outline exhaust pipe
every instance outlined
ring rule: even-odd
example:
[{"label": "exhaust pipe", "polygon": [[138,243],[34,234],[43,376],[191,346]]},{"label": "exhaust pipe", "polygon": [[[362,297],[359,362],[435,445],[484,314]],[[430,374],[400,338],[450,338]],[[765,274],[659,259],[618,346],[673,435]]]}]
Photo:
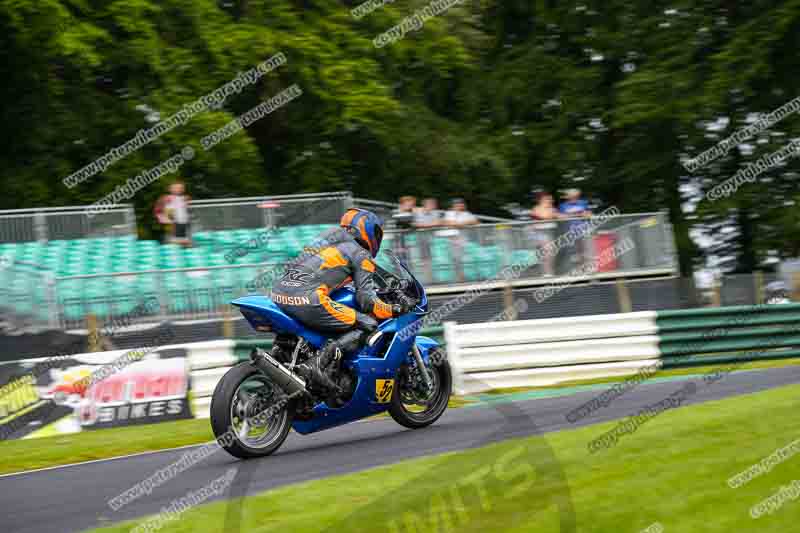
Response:
[{"label": "exhaust pipe", "polygon": [[291,372],[282,364],[276,360],[269,354],[258,348],[254,348],[250,355],[253,364],[264,374],[283,390],[287,395],[308,394],[305,381]]}]

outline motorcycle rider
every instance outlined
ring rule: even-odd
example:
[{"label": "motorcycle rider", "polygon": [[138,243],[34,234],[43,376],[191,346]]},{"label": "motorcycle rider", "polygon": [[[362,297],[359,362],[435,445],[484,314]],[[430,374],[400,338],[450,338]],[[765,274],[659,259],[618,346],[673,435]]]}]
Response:
[{"label": "motorcycle rider", "polygon": [[[282,310],[306,326],[320,332],[335,335],[321,348],[317,360],[318,367],[328,379],[334,374],[343,354],[355,352],[378,326],[376,318],[381,320],[399,316],[413,309],[413,302],[408,297],[401,297],[401,303],[389,305],[378,298],[373,277],[377,267],[373,260],[379,252],[383,235],[382,220],[369,210],[354,208],[346,211],[340,222],[340,227],[329,230],[317,237],[314,246],[305,249],[301,255],[288,263],[285,273],[272,285],[271,298]],[[328,294],[351,282],[355,285],[355,295],[360,311],[334,301]],[[323,377],[328,387],[333,383]]]}]

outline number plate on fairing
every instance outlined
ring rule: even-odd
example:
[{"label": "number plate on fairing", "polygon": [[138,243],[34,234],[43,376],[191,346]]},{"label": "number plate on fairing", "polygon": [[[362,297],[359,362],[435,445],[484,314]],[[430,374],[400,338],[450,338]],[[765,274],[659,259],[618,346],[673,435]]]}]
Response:
[{"label": "number plate on fairing", "polygon": [[376,379],[375,383],[376,393],[376,399],[377,403],[388,403],[391,399],[394,388],[395,379]]}]

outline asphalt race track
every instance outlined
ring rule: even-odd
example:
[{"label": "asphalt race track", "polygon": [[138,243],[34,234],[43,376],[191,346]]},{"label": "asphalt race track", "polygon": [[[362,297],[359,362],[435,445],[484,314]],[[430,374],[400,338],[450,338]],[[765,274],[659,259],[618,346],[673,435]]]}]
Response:
[{"label": "asphalt race track", "polygon": [[[411,458],[479,446],[490,440],[501,440],[585,425],[624,417],[668,397],[684,384],[679,381],[642,384],[583,420],[571,425],[565,417],[568,412],[601,393],[605,389],[581,392],[565,396],[514,402],[515,409],[530,417],[534,424],[510,424],[498,409],[490,405],[449,410],[434,426],[418,431],[407,430],[389,419],[366,421],[304,437],[292,433],[279,452],[269,458],[241,462],[219,451],[142,497],[114,512],[106,502],[181,457],[187,448],[0,477],[0,506],[3,532],[60,533],[78,531],[158,512],[163,507],[223,475],[231,466],[251,469],[248,495],[283,485],[371,468]],[[685,405],[749,393],[800,382],[800,365],[783,368],[735,373],[712,385],[705,385],[696,377],[697,393],[686,399]]]}]

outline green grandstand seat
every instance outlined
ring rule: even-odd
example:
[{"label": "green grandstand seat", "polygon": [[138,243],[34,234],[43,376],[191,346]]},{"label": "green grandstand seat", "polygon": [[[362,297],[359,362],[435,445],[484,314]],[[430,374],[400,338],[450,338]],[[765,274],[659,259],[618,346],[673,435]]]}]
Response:
[{"label": "green grandstand seat", "polygon": [[147,299],[151,297],[158,297],[157,289],[159,284],[158,279],[158,275],[149,273],[150,274],[137,274],[136,278],[137,282],[137,291],[142,299]]},{"label": "green grandstand seat", "polygon": [[107,278],[90,278],[85,281],[83,291],[83,298],[87,312],[95,315],[99,317],[105,317],[109,315],[111,310],[110,301],[111,285]]},{"label": "green grandstand seat", "polygon": [[239,281],[237,269],[230,268],[228,269],[220,269],[211,271],[211,277],[213,286],[212,297],[213,305],[218,308],[225,305],[241,294],[238,288],[238,281]]},{"label": "green grandstand seat", "polygon": [[184,263],[182,258],[176,257],[162,257],[160,261],[156,263],[160,269],[167,269],[184,268]]},{"label": "green grandstand seat", "polygon": [[455,271],[451,262],[447,261],[441,261],[433,260],[432,263],[433,279],[435,283],[454,283],[457,279]]},{"label": "green grandstand seat", "polygon": [[463,265],[465,281],[478,281],[482,279],[480,267],[478,262],[474,261],[464,261]]},{"label": "green grandstand seat", "polygon": [[112,278],[113,284],[111,288],[112,302],[112,314],[117,315],[121,315],[132,312],[139,300],[138,290],[138,283],[135,275],[130,276],[116,276]]},{"label": "green grandstand seat", "polygon": [[289,247],[286,238],[280,235],[271,235],[267,242],[265,247],[268,252],[288,253]]},{"label": "green grandstand seat", "polygon": [[184,260],[187,267],[200,267],[209,265],[209,251],[205,248],[189,248],[184,255]]},{"label": "green grandstand seat", "polygon": [[69,320],[82,320],[85,316],[83,301],[83,280],[79,279],[73,279],[71,280],[61,280],[56,282],[56,293],[59,307],[63,312],[65,318]]},{"label": "green grandstand seat", "polygon": [[169,312],[178,313],[186,312],[190,309],[189,298],[187,292],[186,274],[182,272],[174,272],[162,274],[160,280],[163,290],[166,292],[168,301],[166,302]]},{"label": "green grandstand seat", "polygon": [[158,261],[154,258],[139,258],[133,263],[129,263],[131,270],[137,272],[157,270],[161,268]]},{"label": "green grandstand seat", "polygon": [[138,238],[134,235],[121,235],[113,238],[113,242],[117,245],[121,245],[125,243],[131,243],[129,244],[134,245],[138,242]]},{"label": "green grandstand seat", "polygon": [[488,279],[495,276],[499,270],[499,249],[495,246],[487,246],[482,248],[479,258],[479,267],[481,278]]},{"label": "green grandstand seat", "polygon": [[321,232],[315,228],[307,226],[303,226],[298,233],[299,233],[301,240],[309,242],[318,237]]},{"label": "green grandstand seat", "polygon": [[88,262],[84,269],[84,274],[100,274],[109,273],[112,269],[110,261],[106,261],[102,262]]},{"label": "green grandstand seat", "polygon": [[224,247],[232,247],[238,245],[241,239],[236,236],[235,231],[239,231],[237,229],[232,231],[223,231],[217,232],[216,241],[217,246]]},{"label": "green grandstand seat", "polygon": [[48,242],[47,249],[54,251],[61,251],[65,250],[70,247],[70,242],[66,240],[54,240]]},{"label": "green grandstand seat", "polygon": [[225,257],[224,253],[218,252],[211,252],[206,257],[207,262],[205,266],[222,266],[230,264]]},{"label": "green grandstand seat", "polygon": [[195,246],[212,246],[215,244],[216,240],[212,232],[203,231],[201,232],[196,232],[192,234],[192,241]]},{"label": "green grandstand seat", "polygon": [[137,244],[134,249],[134,253],[138,254],[159,255],[161,254],[162,246],[157,243],[153,244],[149,244],[150,241],[144,241],[148,244]]},{"label": "green grandstand seat", "polygon": [[213,284],[211,276],[208,272],[199,271],[197,272],[191,272],[187,273],[186,282],[187,289],[189,290],[190,300],[192,304],[192,308],[196,311],[207,311],[212,309],[214,301],[212,300],[211,291]]},{"label": "green grandstand seat", "polygon": [[245,267],[233,269],[235,275],[237,286],[242,293],[247,293],[254,292],[246,287],[258,276],[262,269],[259,267],[252,266],[254,267]]},{"label": "green grandstand seat", "polygon": [[537,262],[536,258],[536,254],[531,250],[513,250],[511,256],[511,264],[518,265],[535,265]]},{"label": "green grandstand seat", "polygon": [[114,258],[111,264],[111,272],[130,272],[135,271],[136,267],[136,261],[132,258]]},{"label": "green grandstand seat", "polygon": [[230,237],[238,243],[245,241],[251,238],[253,232],[249,229],[238,229],[229,232]]}]

